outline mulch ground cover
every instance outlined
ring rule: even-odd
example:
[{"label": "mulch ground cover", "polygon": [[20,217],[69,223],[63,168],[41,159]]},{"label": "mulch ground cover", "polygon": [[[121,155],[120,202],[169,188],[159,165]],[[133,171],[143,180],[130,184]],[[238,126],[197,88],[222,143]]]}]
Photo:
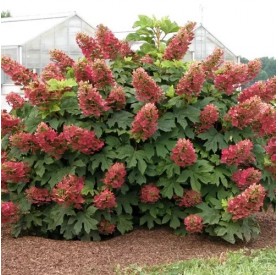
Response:
[{"label": "mulch ground cover", "polygon": [[65,241],[48,239],[39,237],[29,236],[21,237],[16,239],[10,236],[10,229],[6,226],[2,227],[2,245],[1,249],[2,253],[2,275],[53,275],[57,274],[70,275],[87,275],[95,274],[100,275],[113,274],[117,265],[123,268],[131,264],[144,265],[153,265],[172,262],[194,258],[204,258],[214,256],[218,256],[227,252],[238,250],[243,248],[254,249],[258,249],[266,247],[275,247],[276,243],[276,218],[274,212],[271,210],[264,213],[258,214],[258,219],[261,229],[261,233],[258,239],[246,244],[242,242],[234,245],[203,235],[188,235],[184,237],[174,235],[170,229],[163,227],[152,230],[141,228],[136,229],[125,235],[112,238],[104,241],[98,242]]}]

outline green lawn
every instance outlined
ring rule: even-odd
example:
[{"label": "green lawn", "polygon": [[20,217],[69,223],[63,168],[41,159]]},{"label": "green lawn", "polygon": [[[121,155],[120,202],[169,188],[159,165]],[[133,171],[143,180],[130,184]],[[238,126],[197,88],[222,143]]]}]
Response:
[{"label": "green lawn", "polygon": [[227,254],[217,258],[201,259],[194,259],[175,263],[167,265],[161,265],[150,267],[145,267],[133,266],[123,269],[117,268],[116,273],[118,275],[136,275],[163,275],[161,274],[170,275],[241,275],[276,275],[276,253],[275,248],[267,248],[260,250],[241,250],[238,252],[230,252]]}]

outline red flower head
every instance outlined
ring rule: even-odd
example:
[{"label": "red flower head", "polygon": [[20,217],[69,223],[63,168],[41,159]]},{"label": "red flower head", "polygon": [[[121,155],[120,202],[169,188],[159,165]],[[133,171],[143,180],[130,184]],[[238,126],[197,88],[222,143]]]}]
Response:
[{"label": "red flower head", "polygon": [[49,104],[54,94],[53,95],[48,91],[47,86],[45,83],[37,80],[37,81],[32,82],[27,86],[25,87],[24,91],[25,97],[29,100],[32,105],[36,105],[39,106],[43,104]]},{"label": "red flower head", "polygon": [[149,138],[156,132],[158,125],[158,111],[156,107],[153,103],[147,103],[139,110],[132,123],[132,127],[131,132],[133,137],[138,140],[142,140],[144,141]]},{"label": "red flower head", "polygon": [[229,147],[222,150],[221,162],[226,164],[229,165],[235,165],[237,166],[241,164],[248,164],[254,162],[255,159],[253,154],[251,151],[253,148],[253,143],[248,139],[241,141],[234,145],[230,145]]},{"label": "red flower head", "polygon": [[98,151],[104,146],[104,142],[100,140],[96,137],[94,132],[92,131],[75,126],[68,126],[64,126],[63,136],[73,150],[79,151],[85,154],[93,154]]},{"label": "red flower head", "polygon": [[126,97],[125,93],[123,89],[123,87],[119,86],[115,86],[111,91],[108,96],[106,100],[108,106],[116,110],[120,110],[124,108],[126,104]]},{"label": "red flower head", "polygon": [[245,218],[259,211],[263,205],[264,199],[266,195],[266,192],[263,186],[259,184],[258,185],[254,183],[254,184],[248,187],[247,189],[237,196],[233,198],[228,201],[228,206],[227,211],[232,214],[232,220],[237,220]]},{"label": "red flower head", "polygon": [[194,33],[193,31],[196,24],[195,22],[189,22],[188,24],[181,28],[179,30],[176,35],[172,38],[166,48],[164,53],[163,58],[169,60],[174,60],[172,59],[178,60],[182,59],[186,53],[190,44],[194,37]]},{"label": "red flower head", "polygon": [[152,184],[147,184],[149,185],[145,185],[141,188],[140,195],[141,202],[146,203],[153,203],[157,202],[160,198],[160,191],[158,187],[156,185]]},{"label": "red flower head", "polygon": [[248,187],[253,184],[259,183],[261,179],[262,175],[261,171],[258,170],[253,168],[249,168],[245,169],[241,169],[233,173],[232,178],[233,181],[235,182],[239,189],[244,189]]},{"label": "red flower head", "polygon": [[68,206],[72,204],[73,204],[75,208],[79,209],[82,208],[82,204],[86,201],[85,200],[82,196],[81,192],[84,186],[84,179],[80,177],[78,177],[74,175],[66,175],[62,180],[62,181],[57,184],[53,189],[51,194],[52,200],[58,203],[59,204],[64,204]]},{"label": "red flower head", "polygon": [[16,183],[18,183],[23,182],[21,183],[29,182],[29,174],[31,169],[30,168],[27,163],[22,162],[18,162],[9,161],[2,163],[1,175],[2,181],[7,182]]},{"label": "red flower head", "polygon": [[106,209],[110,209],[116,207],[117,204],[116,199],[114,193],[109,190],[110,189],[106,189],[100,193],[93,198],[94,205],[99,209],[103,210]]},{"label": "red flower head", "polygon": [[193,63],[190,67],[189,69],[179,81],[176,88],[176,93],[179,95],[183,95],[183,94],[191,96],[197,96],[200,94],[203,84],[205,80],[205,74],[202,68],[199,64]]},{"label": "red flower head", "polygon": [[178,201],[178,206],[183,207],[192,207],[201,203],[202,201],[201,193],[194,190],[185,190],[183,196],[184,197],[176,197],[177,203]]},{"label": "red flower head", "polygon": [[197,156],[195,152],[195,150],[191,141],[184,138],[179,138],[176,145],[172,150],[171,159],[172,160],[176,163],[175,164],[181,167],[184,167],[189,166],[193,164],[197,161]]},{"label": "red flower head", "polygon": [[126,175],[125,165],[123,163],[119,163],[117,162],[111,166],[105,174],[105,176],[103,180],[104,184],[108,186],[108,187],[117,188],[122,188],[120,187],[124,184]]},{"label": "red flower head", "polygon": [[37,75],[32,72],[28,69],[23,66],[19,63],[4,55],[1,59],[1,67],[4,72],[14,81],[16,85],[27,85],[32,81],[37,79]]},{"label": "red flower head", "polygon": [[14,92],[10,92],[6,97],[6,100],[9,105],[14,109],[17,109],[23,107],[25,101],[24,100],[20,95]]},{"label": "red flower head", "polygon": [[9,114],[6,110],[2,110],[1,113],[1,126],[2,136],[3,136],[17,129],[21,122],[20,118],[14,117],[14,116]]},{"label": "red flower head", "polygon": [[58,65],[54,63],[50,63],[45,67],[44,68],[41,73],[41,79],[45,82],[51,79],[55,79],[60,80],[66,79],[65,78],[61,69]]},{"label": "red flower head", "polygon": [[117,225],[113,224],[107,220],[103,219],[99,222],[98,227],[98,229],[100,233],[100,234],[107,235],[113,234],[114,230],[115,231],[116,226]]},{"label": "red flower head", "polygon": [[203,229],[203,218],[196,214],[192,214],[188,216],[184,219],[185,229],[190,233],[201,233]]},{"label": "red flower head", "polygon": [[160,102],[162,98],[163,94],[162,90],[156,83],[147,73],[143,68],[138,68],[133,72],[132,79],[132,84],[135,89],[136,93],[136,99],[145,103],[147,102],[154,103]]},{"label": "red flower head", "polygon": [[63,154],[67,148],[67,145],[64,137],[63,134],[58,134],[58,133],[43,122],[41,122],[38,126],[35,135],[37,145],[38,144],[42,151],[49,154],[57,159],[59,159]]},{"label": "red flower head", "polygon": [[38,205],[50,202],[51,200],[50,194],[48,190],[45,188],[38,188],[34,186],[31,187],[25,191],[27,199],[33,203],[34,204],[38,204]]},{"label": "red flower head", "polygon": [[201,125],[199,127],[199,132],[203,132],[211,128],[214,124],[218,120],[219,116],[218,108],[214,105],[213,104],[209,104],[204,107],[204,108],[200,113],[200,121]]},{"label": "red flower head", "polygon": [[12,202],[11,201],[9,202],[2,202],[1,205],[1,222],[4,223],[10,223],[8,222],[15,223],[18,219],[18,214],[19,210],[17,206]]},{"label": "red flower head", "polygon": [[105,112],[109,110],[109,108],[106,101],[102,98],[101,94],[97,91],[97,89],[92,87],[92,85],[87,82],[85,82],[81,81],[80,83],[79,81],[78,96],[79,106],[84,116],[90,116],[99,117]]},{"label": "red flower head", "polygon": [[9,137],[9,138],[11,145],[19,149],[20,151],[25,153],[26,152],[30,151],[33,153],[39,149],[39,147],[36,141],[36,139],[34,135],[30,133],[19,132]]},{"label": "red flower head", "polygon": [[51,60],[57,64],[60,68],[63,73],[67,71],[66,70],[68,67],[72,67],[74,64],[75,63],[73,59],[68,56],[67,54],[60,50],[54,49],[49,52],[50,56],[50,60]]},{"label": "red flower head", "polygon": [[265,148],[266,153],[270,156],[271,161],[274,163],[276,163],[276,137],[273,137],[268,140],[267,145]]},{"label": "red flower head", "polygon": [[141,58],[140,61],[143,63],[149,64],[153,64],[154,62],[153,58],[148,54],[147,54]]}]

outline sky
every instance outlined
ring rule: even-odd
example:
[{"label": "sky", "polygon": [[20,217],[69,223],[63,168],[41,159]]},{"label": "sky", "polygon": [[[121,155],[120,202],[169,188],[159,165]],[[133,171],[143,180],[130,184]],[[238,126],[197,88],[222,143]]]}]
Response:
[{"label": "sky", "polygon": [[100,24],[104,24],[114,32],[124,31],[128,31],[132,30],[132,26],[140,14],[159,18],[167,16],[181,26],[185,25],[187,21],[201,22],[209,31],[229,49],[238,56],[248,58],[249,60],[265,56],[272,57],[276,57],[278,47],[276,25],[277,27],[277,13],[275,0],[190,0],[92,0],[48,0],[44,1],[36,0],[2,0],[0,6],[1,11],[9,10],[13,16],[40,15],[74,11],[86,21],[93,26]]}]

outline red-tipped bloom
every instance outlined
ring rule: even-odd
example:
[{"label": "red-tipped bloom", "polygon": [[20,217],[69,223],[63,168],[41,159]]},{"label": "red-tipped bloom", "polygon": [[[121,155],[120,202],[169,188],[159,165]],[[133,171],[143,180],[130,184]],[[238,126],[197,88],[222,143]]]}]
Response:
[{"label": "red-tipped bloom", "polygon": [[132,123],[132,127],[131,132],[133,137],[138,140],[142,140],[144,141],[149,138],[156,132],[158,125],[158,110],[154,104],[152,103],[147,103],[140,109],[135,117],[134,121]]},{"label": "red-tipped bloom", "polygon": [[180,28],[176,35],[172,38],[166,48],[164,53],[163,58],[169,60],[174,60],[172,59],[178,60],[182,59],[186,53],[194,37],[194,33],[193,31],[196,24],[195,22],[189,22],[184,27]]},{"label": "red-tipped bloom", "polygon": [[99,222],[98,226],[98,230],[100,234],[107,235],[113,234],[114,230],[115,232],[116,226],[116,225],[111,223],[110,221],[103,219]]},{"label": "red-tipped bloom", "polygon": [[10,133],[18,128],[21,122],[20,118],[14,117],[14,116],[9,114],[6,110],[2,110],[1,113],[1,126],[2,136],[6,135],[6,134]]},{"label": "red-tipped bloom", "polygon": [[190,233],[201,233],[203,229],[203,218],[196,214],[192,214],[188,216],[184,219],[184,221],[185,229]]},{"label": "red-tipped bloom", "polygon": [[105,174],[105,176],[103,180],[104,184],[108,186],[108,187],[117,188],[121,188],[125,181],[126,173],[125,165],[123,163],[119,163],[117,162],[111,166]]},{"label": "red-tipped bloom", "polygon": [[75,63],[73,59],[68,56],[67,54],[60,50],[54,49],[49,52],[50,56],[50,60],[54,61],[60,68],[62,72],[66,72],[66,70],[68,67],[72,67],[74,64]]},{"label": "red-tipped bloom", "polygon": [[273,137],[269,139],[266,146],[265,145],[265,150],[268,155],[269,155],[272,162],[275,163],[276,163],[276,137]]},{"label": "red-tipped bloom", "polygon": [[78,95],[79,106],[84,116],[90,116],[99,117],[105,112],[109,110],[109,108],[106,101],[102,98],[101,94],[97,91],[97,89],[92,87],[92,85],[87,82],[81,82],[83,81],[79,82]]},{"label": "red-tipped bloom", "polygon": [[38,204],[38,205],[47,203],[51,201],[50,193],[49,193],[48,189],[44,188],[38,188],[34,186],[33,186],[25,190],[27,199],[33,204]]},{"label": "red-tipped bloom", "polygon": [[27,163],[21,162],[8,161],[3,163],[2,162],[1,173],[1,179],[3,182],[18,183],[24,183],[29,182],[29,174],[31,170]]},{"label": "red-tipped bloom", "polygon": [[171,160],[173,160],[175,164],[181,167],[184,167],[189,166],[193,164],[197,161],[197,156],[195,152],[195,150],[191,141],[187,139],[183,138],[179,138],[174,148],[172,149]]},{"label": "red-tipped bloom", "polygon": [[22,152],[26,153],[26,152],[30,151],[33,153],[39,149],[35,136],[33,134],[29,133],[19,132],[21,133],[17,133],[9,137],[9,138],[11,145],[17,148]]},{"label": "red-tipped bloom", "polygon": [[40,146],[41,150],[48,154],[49,154],[57,159],[59,159],[65,151],[67,149],[67,145],[64,137],[63,134],[58,134],[58,133],[43,122],[41,122],[38,126],[35,135],[36,141],[39,146]]},{"label": "red-tipped bloom", "polygon": [[138,68],[133,72],[132,79],[132,84],[135,89],[136,93],[136,99],[143,102],[157,103],[157,102],[161,101],[163,94],[162,90],[156,83],[147,73],[143,68]]},{"label": "red-tipped bloom", "polygon": [[14,109],[17,109],[23,107],[25,101],[24,100],[19,94],[14,92],[11,92],[6,96],[6,100],[9,105]]},{"label": "red-tipped bloom", "polygon": [[200,113],[200,121],[199,132],[203,132],[207,130],[213,126],[215,122],[217,122],[219,115],[218,109],[215,105],[211,104],[207,105],[206,105],[202,111]]},{"label": "red-tipped bloom", "polygon": [[19,63],[4,55],[1,59],[1,67],[4,72],[14,81],[16,85],[27,85],[32,81],[37,79],[37,75],[32,72],[28,69],[23,66]]},{"label": "red-tipped bloom", "polygon": [[69,147],[70,147],[74,150],[79,151],[85,154],[93,154],[98,151],[104,146],[104,142],[100,140],[96,137],[94,132],[73,125],[71,126],[64,126],[63,136],[68,143]]},{"label": "red-tipped bloom", "polygon": [[111,91],[108,96],[106,100],[107,103],[109,107],[116,110],[120,110],[124,108],[126,104],[126,97],[125,93],[123,89],[123,87],[119,86],[115,86]]},{"label": "red-tipped bloom", "polygon": [[178,95],[182,95],[197,96],[199,95],[202,89],[203,84],[205,80],[205,74],[202,68],[199,64],[192,64],[189,69],[179,81],[176,88],[176,92]]},{"label": "red-tipped bloom", "polygon": [[261,179],[262,175],[261,171],[258,170],[252,167],[253,168],[241,169],[233,173],[232,178],[233,181],[235,182],[239,189],[244,189],[248,187],[253,184],[259,183]]},{"label": "red-tipped bloom", "polygon": [[228,165],[235,165],[237,166],[243,164],[248,164],[254,162],[255,159],[253,154],[251,151],[253,148],[253,142],[248,139],[241,141],[234,145],[230,145],[229,147],[222,150],[221,163],[224,163]]},{"label": "red-tipped bloom", "polygon": [[78,209],[82,208],[82,204],[86,201],[85,200],[82,196],[81,192],[84,186],[84,179],[80,177],[78,177],[74,175],[66,175],[62,180],[62,181],[57,184],[53,189],[51,195],[52,200],[58,203],[59,204],[64,204],[68,206],[70,205],[74,205],[74,207]]},{"label": "red-tipped bloom", "polygon": [[141,202],[146,203],[153,203],[157,202],[160,198],[160,191],[158,187],[156,185],[152,184],[147,184],[149,185],[144,185],[141,189],[140,194],[140,198]]},{"label": "red-tipped bloom", "polygon": [[148,54],[147,54],[141,58],[140,61],[143,63],[149,64],[153,64],[154,62],[153,58]]},{"label": "red-tipped bloom", "polygon": [[228,206],[227,211],[232,214],[232,220],[237,220],[245,218],[259,211],[263,205],[264,199],[266,195],[266,192],[263,186],[259,184],[254,184],[250,186],[247,189],[237,196],[233,198],[228,201]]},{"label": "red-tipped bloom", "polygon": [[45,82],[51,79],[61,80],[65,79],[65,78],[61,69],[58,65],[54,63],[50,63],[45,67],[44,68],[41,73],[41,79]]},{"label": "red-tipped bloom", "polygon": [[216,48],[211,55],[209,55],[203,62],[202,60],[201,66],[207,78],[213,78],[213,74],[219,67],[223,62],[224,58],[224,52],[222,49],[218,48]]},{"label": "red-tipped bloom", "polygon": [[183,196],[184,197],[175,197],[176,200],[178,204],[178,206],[183,207],[192,207],[201,203],[202,201],[201,193],[194,190],[185,190]]},{"label": "red-tipped bloom", "polygon": [[52,94],[48,91],[47,86],[44,82],[38,81],[33,81],[35,82],[31,82],[29,85],[25,87],[24,91],[25,97],[29,100],[32,105],[36,105],[39,106],[45,104],[49,104],[49,102],[53,99],[51,98],[55,95],[54,93]]},{"label": "red-tipped bloom", "polygon": [[1,205],[1,222],[4,223],[14,223],[16,222],[18,218],[18,214],[19,210],[17,206],[17,205],[10,201],[8,202],[2,202]]},{"label": "red-tipped bloom", "polygon": [[114,193],[109,190],[110,189],[106,189],[100,193],[93,198],[94,205],[99,209],[103,210],[106,209],[110,209],[116,207],[117,204],[116,199]]}]

